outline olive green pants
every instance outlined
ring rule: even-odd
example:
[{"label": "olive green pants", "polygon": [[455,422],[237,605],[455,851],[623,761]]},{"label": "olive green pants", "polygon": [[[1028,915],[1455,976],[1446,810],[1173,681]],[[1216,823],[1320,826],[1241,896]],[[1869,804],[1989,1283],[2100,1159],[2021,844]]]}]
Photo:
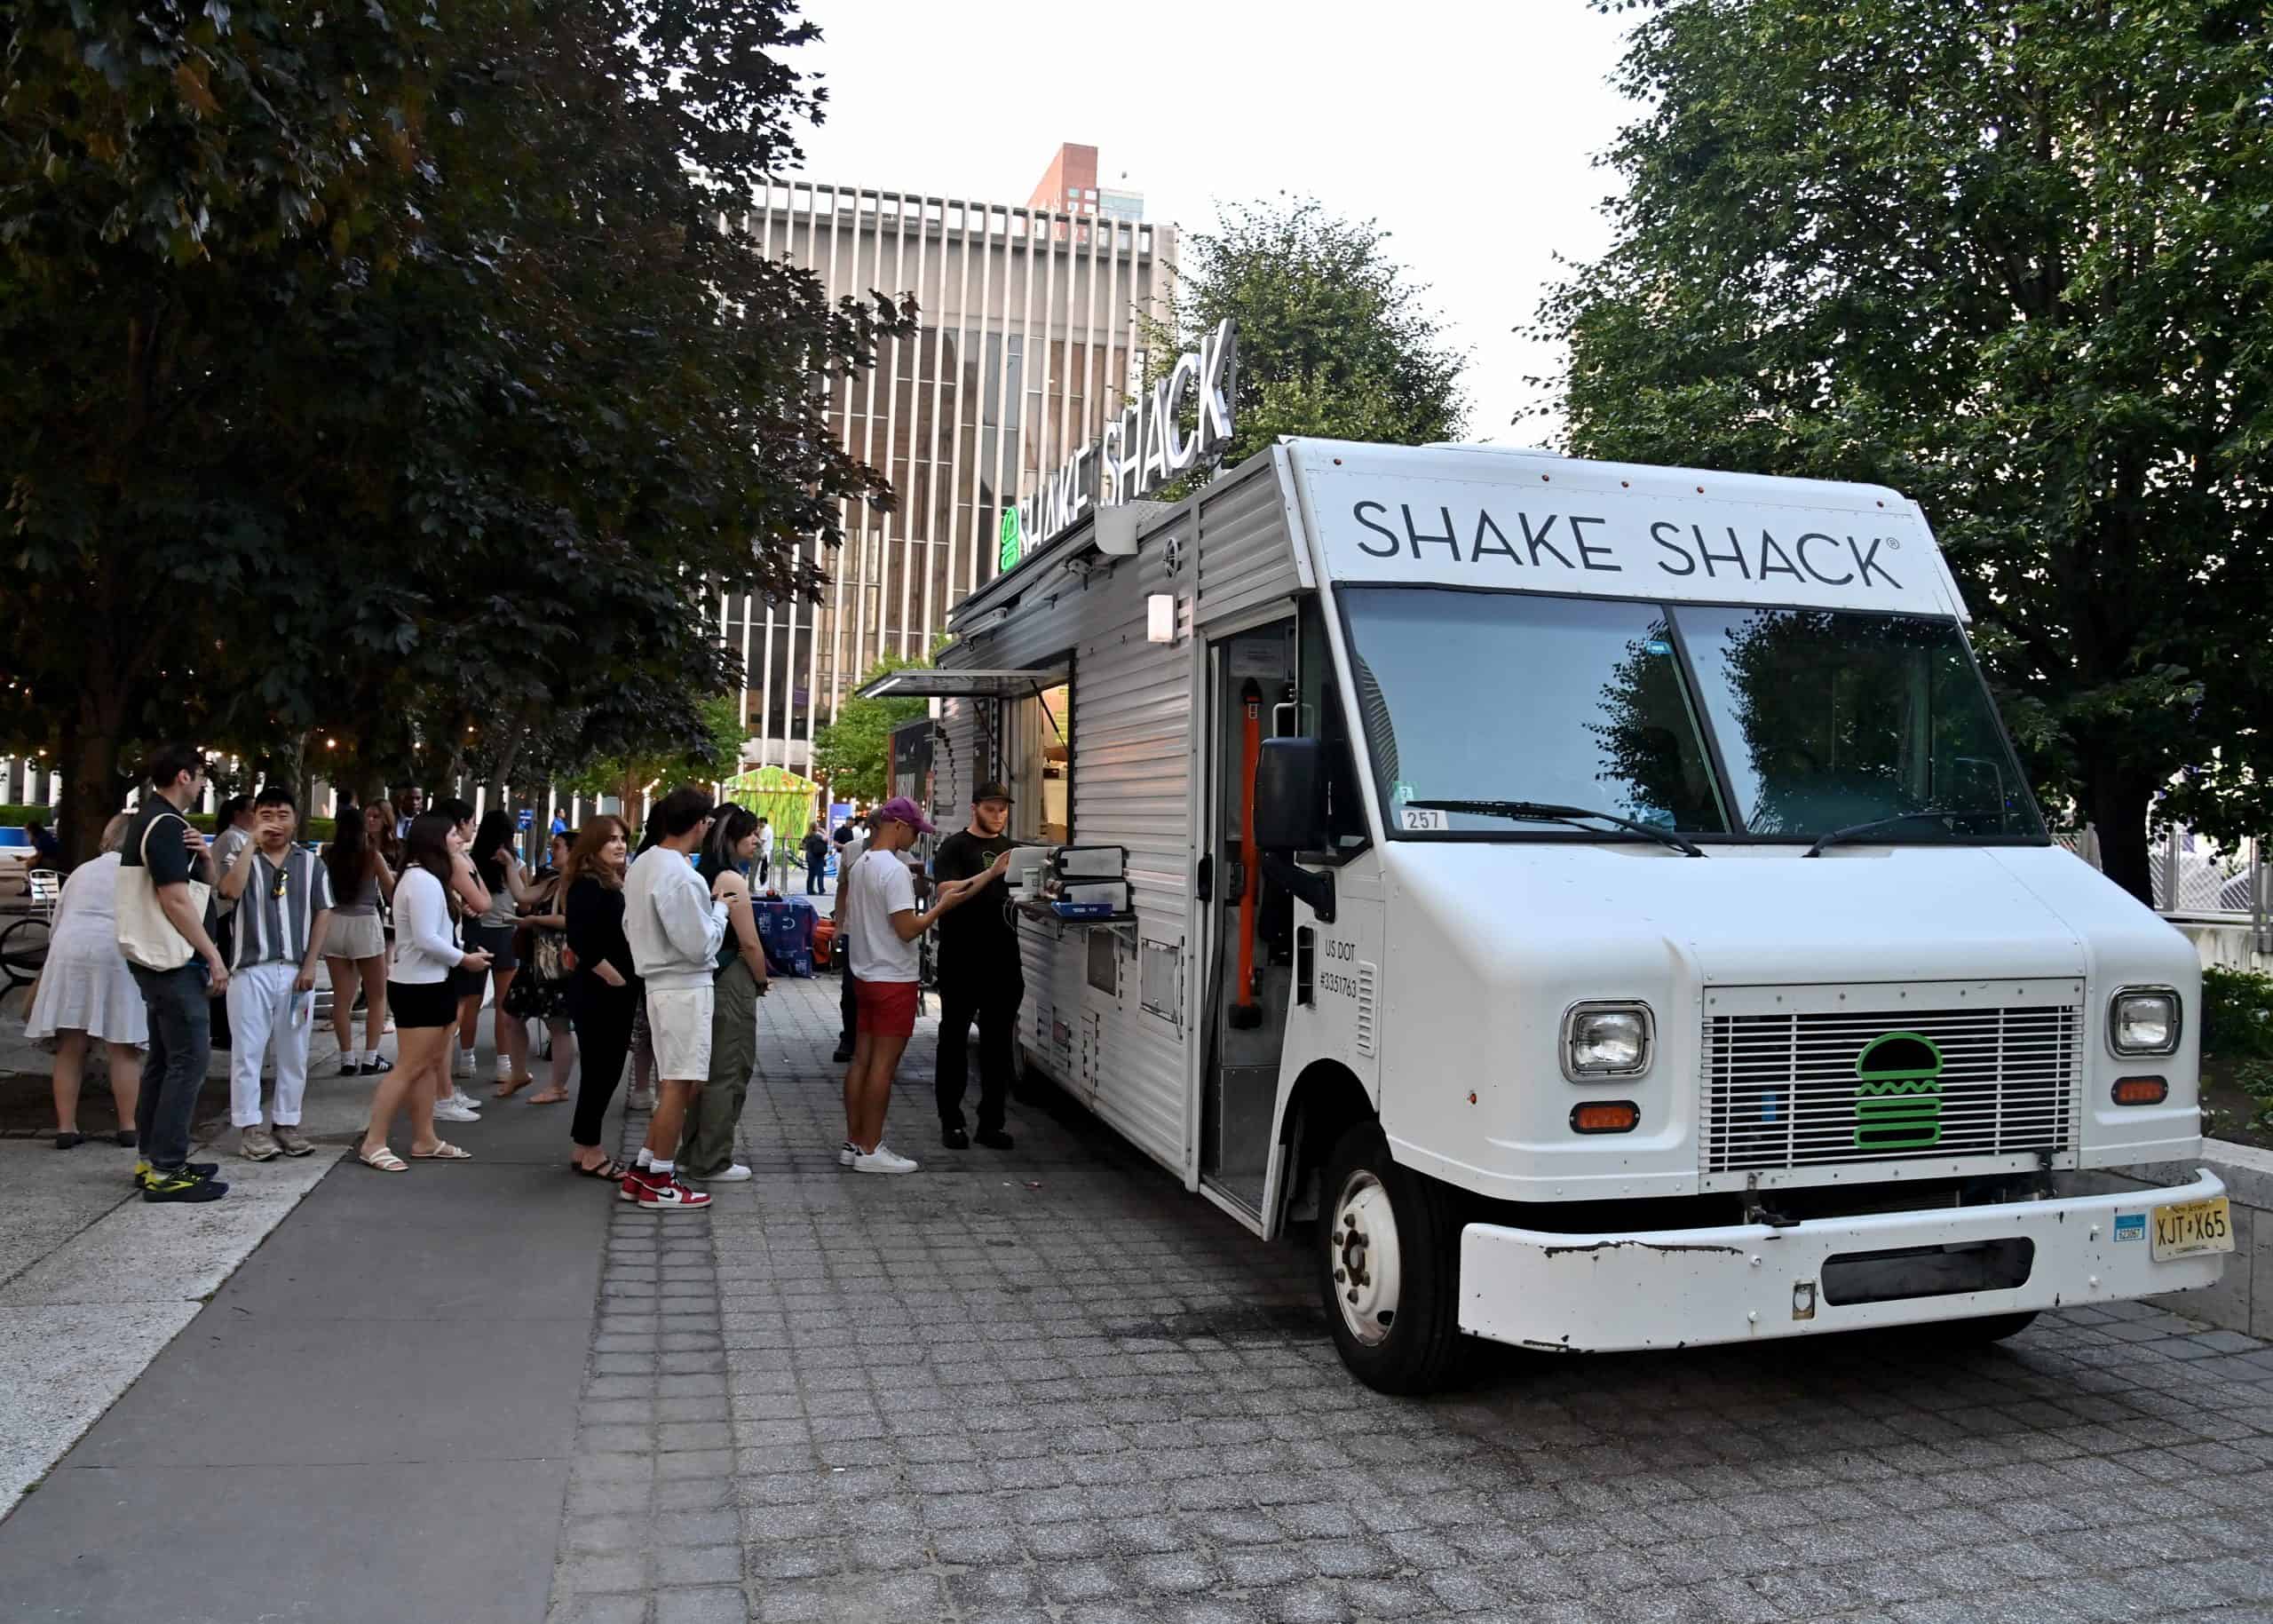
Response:
[{"label": "olive green pants", "polygon": [[682,1176],[701,1178],[714,1176],[733,1164],[734,1137],[756,1059],[756,983],[748,966],[739,959],[716,978],[709,1071],[704,1084],[689,1105],[676,1161]]}]

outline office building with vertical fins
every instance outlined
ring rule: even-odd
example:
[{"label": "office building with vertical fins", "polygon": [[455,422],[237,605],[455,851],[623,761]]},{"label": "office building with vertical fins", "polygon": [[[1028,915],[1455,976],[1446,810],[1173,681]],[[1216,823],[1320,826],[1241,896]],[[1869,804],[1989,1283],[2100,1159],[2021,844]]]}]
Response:
[{"label": "office building with vertical fins", "polygon": [[833,296],[911,293],[920,308],[919,335],[883,345],[870,374],[836,384],[828,419],[846,450],[880,471],[898,495],[891,514],[846,503],[842,549],[804,544],[830,578],[820,604],[725,594],[709,605],[722,635],[744,658],[745,761],[807,770],[816,729],[828,724],[878,658],[925,654],[946,625],[950,608],[997,574],[1000,518],[1119,411],[1144,370],[1142,316],[1163,317],[1175,257],[1174,227],[1144,222],[1140,194],[1099,186],[1096,147],[1063,145],[1024,206],[799,179],[773,182],[747,218],[760,251],[814,272]]}]

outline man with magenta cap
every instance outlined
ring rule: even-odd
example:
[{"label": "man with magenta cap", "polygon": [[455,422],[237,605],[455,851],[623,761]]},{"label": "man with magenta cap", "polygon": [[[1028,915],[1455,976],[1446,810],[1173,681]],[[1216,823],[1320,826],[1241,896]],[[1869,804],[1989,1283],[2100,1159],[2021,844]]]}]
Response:
[{"label": "man with magenta cap", "polygon": [[920,834],[935,833],[934,827],[909,797],[894,796],[875,810],[870,846],[840,881],[847,947],[847,971],[855,980],[858,1010],[854,1051],[844,1082],[847,1129],[839,1161],[858,1172],[883,1174],[913,1173],[919,1164],[891,1151],[883,1139],[883,1123],[897,1065],[914,1030],[919,1000],[917,939],[1008,867],[1008,854],[980,875],[940,884],[933,907],[917,912],[913,876],[903,854]]}]

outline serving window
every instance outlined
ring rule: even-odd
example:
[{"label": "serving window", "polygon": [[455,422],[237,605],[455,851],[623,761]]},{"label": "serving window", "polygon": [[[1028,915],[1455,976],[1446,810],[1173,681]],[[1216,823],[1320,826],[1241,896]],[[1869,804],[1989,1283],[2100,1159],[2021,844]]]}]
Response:
[{"label": "serving window", "polygon": [[1072,839],[1071,796],[1073,686],[1069,680],[1022,697],[1001,701],[1003,710],[1002,746],[1005,774],[1014,798],[1010,833],[1020,839],[1063,845]]}]

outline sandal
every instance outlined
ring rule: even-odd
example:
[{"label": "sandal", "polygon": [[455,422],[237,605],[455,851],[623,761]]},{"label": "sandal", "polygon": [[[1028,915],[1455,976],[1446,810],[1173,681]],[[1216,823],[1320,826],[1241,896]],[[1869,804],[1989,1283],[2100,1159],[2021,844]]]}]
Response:
[{"label": "sandal", "polygon": [[564,1091],[548,1091],[530,1095],[525,1103],[531,1105],[548,1105],[558,1103],[565,1103],[571,1097]]},{"label": "sandal", "polygon": [[586,1168],[574,1161],[568,1164],[571,1171],[578,1176],[618,1184],[631,1172],[631,1168],[612,1158],[605,1158],[602,1162],[590,1168]]},{"label": "sandal", "polygon": [[373,1151],[358,1151],[359,1160],[374,1169],[387,1173],[408,1172],[408,1165],[387,1146],[383,1145]]},{"label": "sandal", "polygon": [[469,1161],[474,1159],[470,1153],[447,1141],[438,1141],[436,1146],[429,1152],[420,1153],[414,1149],[411,1153],[411,1160],[438,1160],[448,1161]]},{"label": "sandal", "polygon": [[502,1082],[493,1089],[493,1097],[501,1100],[511,1097],[523,1088],[527,1086],[529,1080],[526,1077]]}]

